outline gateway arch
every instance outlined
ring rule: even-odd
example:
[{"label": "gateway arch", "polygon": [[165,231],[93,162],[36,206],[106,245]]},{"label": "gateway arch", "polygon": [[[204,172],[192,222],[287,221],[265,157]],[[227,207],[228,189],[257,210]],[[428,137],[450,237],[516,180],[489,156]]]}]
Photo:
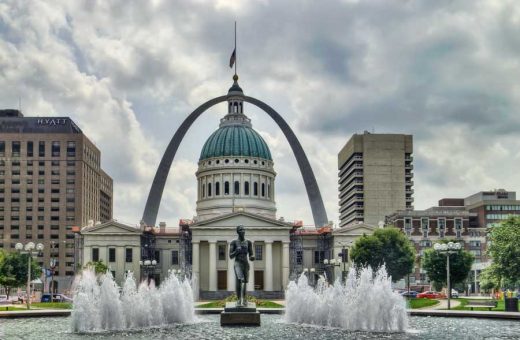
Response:
[{"label": "gateway arch", "polygon": [[[211,99],[200,106],[188,116],[177,130],[169,143],[160,163],[155,176],[147,199],[145,208],[142,219],[145,224],[151,226],[155,225],[163,192],[172,163],[180,144],[186,133],[197,118],[208,109],[217,104],[226,101],[230,95],[226,95]],[[282,117],[275,110],[265,103],[253,97],[242,95],[243,101],[248,102],[258,107],[267,113],[278,125],[284,134],[290,145],[297,161],[304,182],[312,212],[314,223],[317,228],[328,224],[328,219],[318,185],[310,164],[302,147],[296,136],[292,130]]]}]

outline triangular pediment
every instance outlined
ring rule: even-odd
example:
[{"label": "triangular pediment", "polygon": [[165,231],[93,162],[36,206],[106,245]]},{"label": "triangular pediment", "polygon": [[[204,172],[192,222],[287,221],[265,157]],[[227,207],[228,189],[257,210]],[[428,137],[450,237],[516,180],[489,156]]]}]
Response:
[{"label": "triangular pediment", "polygon": [[115,221],[109,221],[104,223],[103,223],[89,227],[86,227],[81,230],[81,234],[141,234],[141,229]]},{"label": "triangular pediment", "polygon": [[193,229],[216,228],[234,228],[239,225],[243,225],[247,229],[248,227],[255,228],[281,228],[290,230],[293,226],[291,223],[289,223],[273,219],[260,215],[253,214],[245,212],[236,212],[197,222],[189,227]]},{"label": "triangular pediment", "polygon": [[361,224],[357,224],[351,225],[333,230],[333,235],[350,236],[361,236],[364,234],[371,235],[377,228],[368,224],[360,223]]}]

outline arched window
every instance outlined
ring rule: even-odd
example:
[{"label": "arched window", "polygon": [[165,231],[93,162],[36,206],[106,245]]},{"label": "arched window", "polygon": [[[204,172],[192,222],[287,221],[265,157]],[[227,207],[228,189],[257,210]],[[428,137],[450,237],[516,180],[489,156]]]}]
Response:
[{"label": "arched window", "polygon": [[235,102],[234,105],[234,113],[238,113],[238,103]]},{"label": "arched window", "polygon": [[225,181],[224,186],[224,193],[225,195],[229,195],[230,190],[229,186],[229,182],[227,181]]},{"label": "arched window", "polygon": [[235,181],[234,184],[234,193],[235,195],[239,195],[240,193],[240,185],[239,181]]},{"label": "arched window", "polygon": [[244,186],[244,195],[249,195],[250,188],[249,187],[249,182],[247,181],[245,181]]},{"label": "arched window", "polygon": [[262,183],[261,190],[261,196],[264,197],[265,197],[265,183]]},{"label": "arched window", "polygon": [[208,197],[211,197],[212,195],[212,184],[210,183],[208,183]]},{"label": "arched window", "polygon": [[228,112],[230,112],[231,114],[232,110],[232,103],[230,102],[228,106],[230,106],[228,108]]},{"label": "arched window", "polygon": [[205,184],[203,184],[202,187],[202,198],[206,197],[205,196]]},{"label": "arched window", "polygon": [[254,196],[258,196],[258,183],[256,182],[254,182],[253,187],[253,194]]},{"label": "arched window", "polygon": [[239,112],[242,113],[243,111],[243,103],[239,103]]},{"label": "arched window", "polygon": [[215,185],[215,195],[218,196],[220,195],[220,182],[216,182]]}]

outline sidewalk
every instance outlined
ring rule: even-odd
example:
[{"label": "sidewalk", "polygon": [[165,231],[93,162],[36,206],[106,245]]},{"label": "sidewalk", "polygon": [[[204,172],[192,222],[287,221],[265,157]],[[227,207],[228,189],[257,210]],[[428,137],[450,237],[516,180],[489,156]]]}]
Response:
[{"label": "sidewalk", "polygon": [[[438,304],[431,306],[424,307],[422,308],[418,308],[421,310],[440,310],[447,309],[448,307],[448,300],[446,299],[442,299]],[[460,305],[460,301],[455,300],[451,300],[450,306],[452,308],[456,307]]]}]

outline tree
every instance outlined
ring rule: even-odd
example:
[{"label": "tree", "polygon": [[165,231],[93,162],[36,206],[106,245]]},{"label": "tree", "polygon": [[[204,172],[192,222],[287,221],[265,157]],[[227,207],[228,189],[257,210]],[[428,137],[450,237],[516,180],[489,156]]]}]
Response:
[{"label": "tree", "polygon": [[[455,284],[464,282],[470,272],[474,259],[472,254],[462,249],[448,255],[439,252],[432,249],[427,249],[424,254],[424,258],[422,262],[423,268],[426,272],[428,276],[434,283],[437,288],[447,284],[447,256],[450,256],[450,285],[452,288]],[[449,241],[443,241],[447,243]]]},{"label": "tree", "polygon": [[[0,285],[5,286],[7,295],[9,295],[10,288],[16,288],[24,285],[27,283],[28,265],[28,254],[22,254],[13,252],[4,256],[3,261],[0,262]],[[31,278],[35,279],[41,276],[41,268],[33,257],[31,260]]]},{"label": "tree", "polygon": [[490,243],[488,250],[488,254],[493,258],[493,271],[502,283],[502,285],[514,285],[520,281],[520,216],[511,216],[499,224],[491,227],[488,235]]},{"label": "tree", "polygon": [[95,273],[98,274],[104,274],[107,272],[108,268],[106,264],[104,264],[102,260],[98,260],[100,261],[95,261],[93,262],[91,261],[86,264],[84,268],[94,268]]},{"label": "tree", "polygon": [[412,244],[400,230],[394,227],[387,227],[383,229],[377,229],[373,235],[364,235],[356,241],[351,250],[351,258],[358,268],[370,265],[375,271],[384,264],[388,273],[394,282],[401,279],[412,272],[415,259],[415,249]]}]

